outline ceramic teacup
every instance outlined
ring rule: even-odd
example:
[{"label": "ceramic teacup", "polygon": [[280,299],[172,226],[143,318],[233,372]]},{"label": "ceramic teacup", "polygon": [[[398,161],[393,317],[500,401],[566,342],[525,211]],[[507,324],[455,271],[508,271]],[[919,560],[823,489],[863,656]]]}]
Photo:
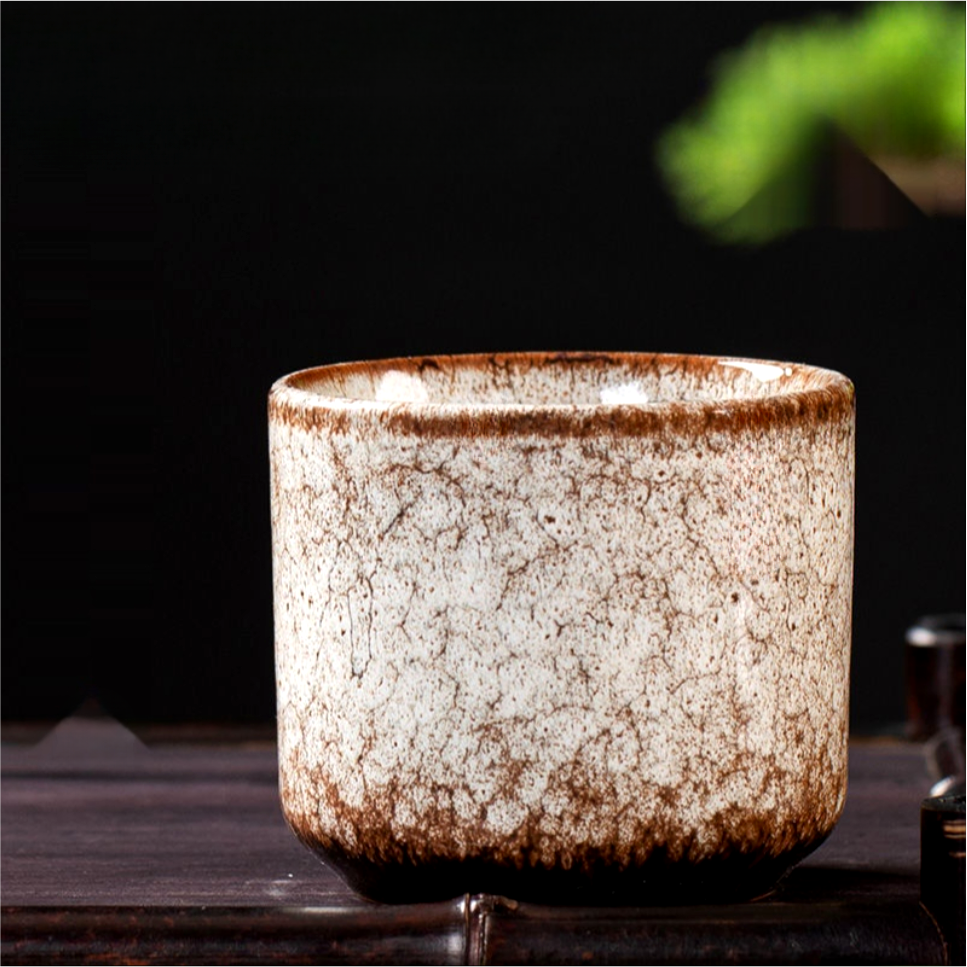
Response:
[{"label": "ceramic teacup", "polygon": [[853,528],[854,390],[842,374],[800,364],[698,356],[590,353],[523,353],[400,359],[331,365],[287,375],[273,386],[269,404],[281,800],[287,820],[301,840],[334,863],[358,892],[382,900],[418,900],[482,892],[543,901],[624,903],[750,897],[769,891],[785,871],[824,839],[840,816],[846,793]]}]

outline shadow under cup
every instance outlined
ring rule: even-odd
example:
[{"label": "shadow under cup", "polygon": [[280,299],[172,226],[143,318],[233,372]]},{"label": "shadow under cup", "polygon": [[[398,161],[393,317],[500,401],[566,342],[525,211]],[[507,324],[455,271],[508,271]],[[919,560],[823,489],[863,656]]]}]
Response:
[{"label": "shadow under cup", "polygon": [[370,898],[412,902],[483,892],[542,902],[629,903],[732,900],[760,895],[828,835],[842,812],[846,790],[853,525],[854,390],[838,373],[797,364],[693,356],[589,353],[530,353],[402,359],[334,365],[295,373],[274,384],[269,403],[281,799],[286,818],[300,840],[335,864],[354,888]]}]

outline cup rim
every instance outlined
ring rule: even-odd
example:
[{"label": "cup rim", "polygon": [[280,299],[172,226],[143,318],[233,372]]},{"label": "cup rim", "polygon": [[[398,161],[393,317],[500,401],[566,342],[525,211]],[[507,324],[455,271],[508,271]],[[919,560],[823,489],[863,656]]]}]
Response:
[{"label": "cup rim", "polygon": [[[332,432],[350,432],[352,428],[373,425],[389,432],[421,436],[495,436],[692,435],[721,431],[765,430],[772,427],[834,422],[852,418],[855,408],[855,390],[852,382],[840,372],[809,364],[746,357],[657,352],[515,352],[402,356],[332,363],[296,370],[274,381],[269,394],[269,422],[308,430],[325,428]],[[758,396],[742,395],[721,399],[530,403],[463,400],[431,401],[328,395],[309,387],[323,380],[361,374],[374,376],[394,370],[418,375],[428,368],[480,367],[503,368],[516,365],[529,368],[579,365],[618,369],[649,367],[703,377],[718,369],[717,377],[734,379],[745,372],[776,389]],[[782,380],[793,376],[800,389],[781,389]]]}]

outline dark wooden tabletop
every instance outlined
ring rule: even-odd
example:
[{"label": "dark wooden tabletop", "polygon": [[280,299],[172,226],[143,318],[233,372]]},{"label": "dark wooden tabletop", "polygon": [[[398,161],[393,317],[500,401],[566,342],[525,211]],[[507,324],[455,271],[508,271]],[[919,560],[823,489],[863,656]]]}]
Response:
[{"label": "dark wooden tabletop", "polygon": [[146,744],[114,720],[80,717],[67,720],[36,744],[6,740],[2,760],[2,840],[3,964],[184,964],[465,963],[858,964],[930,964],[947,962],[943,938],[920,902],[919,807],[931,784],[919,746],[897,740],[853,741],[847,810],[830,840],[790,874],[773,896],[752,903],[699,907],[633,908],[551,908],[490,896],[463,896],[444,903],[384,906],[355,897],[336,874],[301,846],[285,825],[278,805],[275,750],[269,739],[218,736]]}]

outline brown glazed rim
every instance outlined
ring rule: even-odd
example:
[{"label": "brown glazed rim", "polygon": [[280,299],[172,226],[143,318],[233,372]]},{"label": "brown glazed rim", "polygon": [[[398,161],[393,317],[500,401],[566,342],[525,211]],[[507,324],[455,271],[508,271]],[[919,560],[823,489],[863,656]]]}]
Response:
[{"label": "brown glazed rim", "polygon": [[[322,429],[335,434],[369,426],[391,433],[431,437],[526,436],[665,435],[688,436],[850,420],[856,406],[853,382],[838,372],[804,364],[741,357],[629,352],[517,352],[509,353],[416,356],[338,363],[305,369],[284,376],[273,385],[269,397],[269,421],[307,430]],[[657,368],[665,373],[684,372],[691,376],[721,375],[721,364],[752,364],[782,367],[797,377],[802,388],[754,397],[738,396],[723,400],[664,401],[651,403],[522,403],[381,401],[328,396],[309,387],[325,378],[365,373],[374,376],[394,369],[418,375],[429,368],[504,368],[512,365],[525,369],[574,365],[596,366],[606,370],[631,366],[637,369]]]}]

